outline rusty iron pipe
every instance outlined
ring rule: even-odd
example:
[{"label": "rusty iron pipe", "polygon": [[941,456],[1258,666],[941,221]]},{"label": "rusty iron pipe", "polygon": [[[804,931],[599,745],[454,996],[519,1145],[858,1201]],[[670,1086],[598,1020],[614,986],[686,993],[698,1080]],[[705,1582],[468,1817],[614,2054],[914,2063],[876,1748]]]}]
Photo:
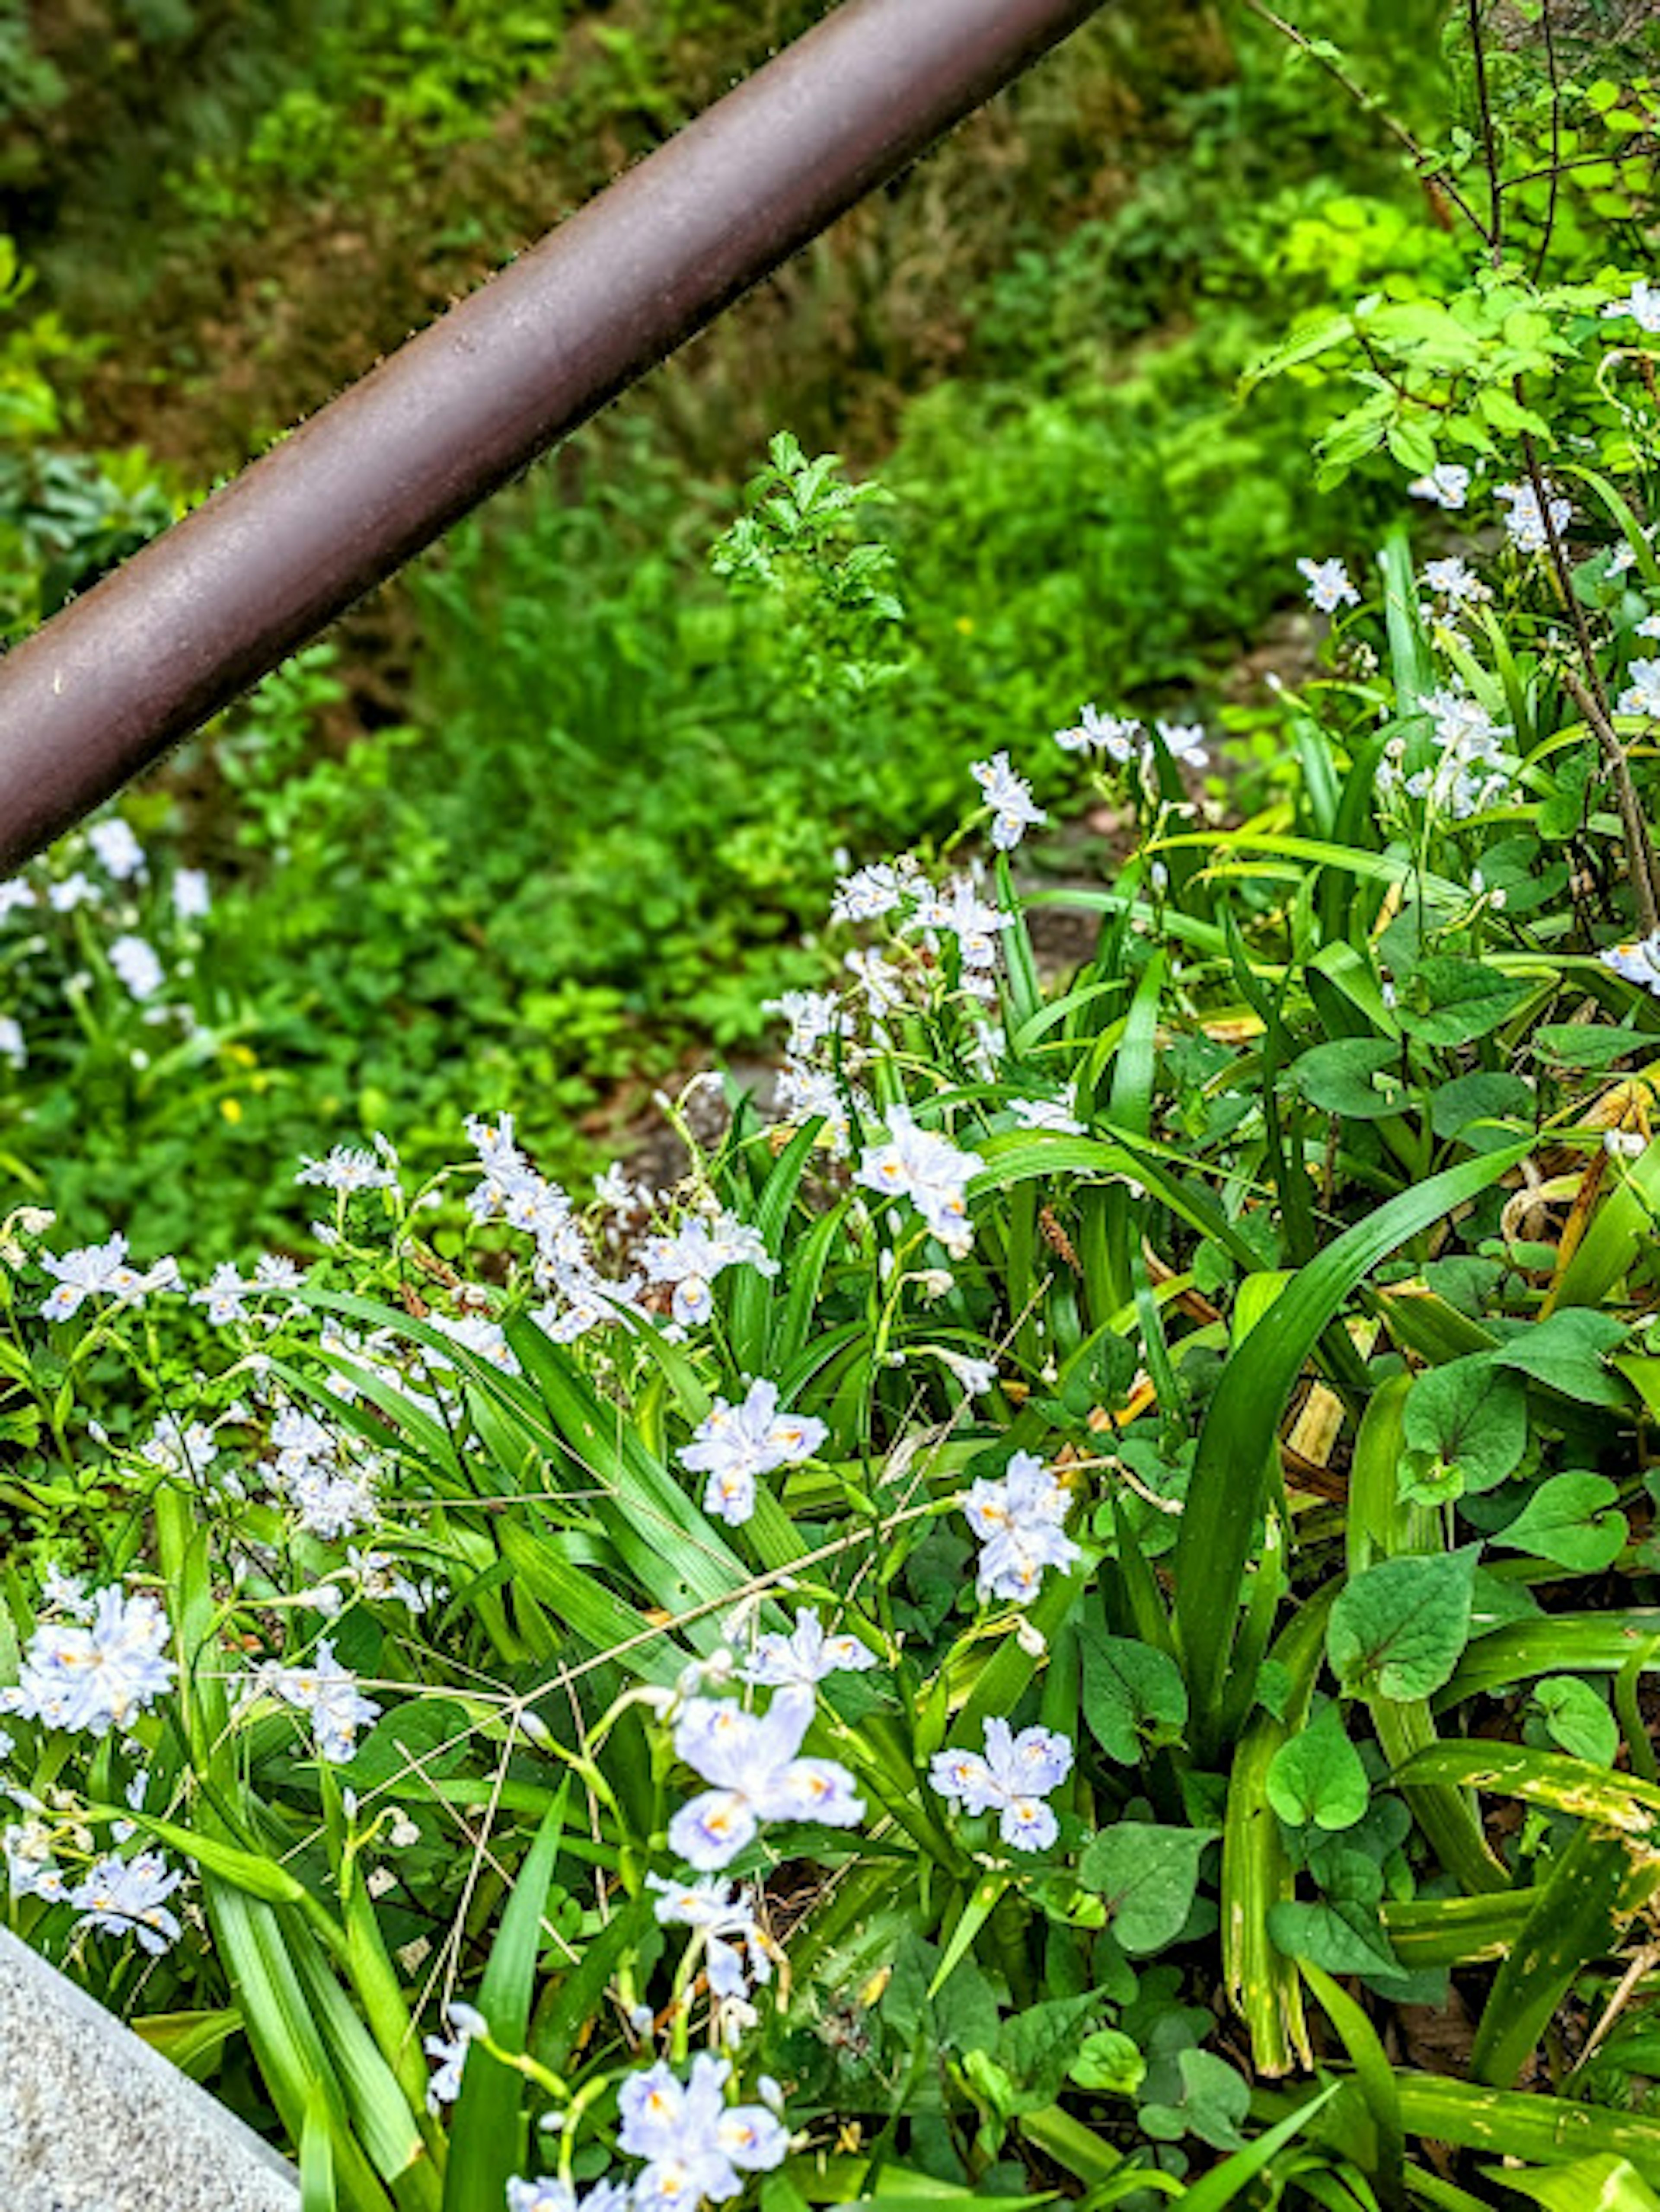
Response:
[{"label": "rusty iron pipe", "polygon": [[216,713],[632,382],[1095,12],[1103,0],[848,0],[842,7],[125,564],[0,660],[0,875],[39,849]]}]

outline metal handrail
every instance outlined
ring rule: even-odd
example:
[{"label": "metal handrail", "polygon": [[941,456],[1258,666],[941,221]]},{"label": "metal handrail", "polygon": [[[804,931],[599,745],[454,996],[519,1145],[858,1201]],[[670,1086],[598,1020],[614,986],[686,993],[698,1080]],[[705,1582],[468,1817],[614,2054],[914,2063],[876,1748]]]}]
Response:
[{"label": "metal handrail", "polygon": [[0,874],[38,850],[251,685],[503,483],[708,323],[738,297],[1097,11],[1104,0],[849,0],[824,21],[3,659],[0,662]]}]

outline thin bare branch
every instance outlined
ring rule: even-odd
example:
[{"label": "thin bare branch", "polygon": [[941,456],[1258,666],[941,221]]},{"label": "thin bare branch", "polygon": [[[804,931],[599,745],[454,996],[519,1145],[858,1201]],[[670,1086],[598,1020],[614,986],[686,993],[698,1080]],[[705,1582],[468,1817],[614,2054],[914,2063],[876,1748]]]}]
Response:
[{"label": "thin bare branch", "polygon": [[1348,72],[1339,59],[1261,0],[1243,0],[1249,10],[1321,68],[1358,106],[1374,115],[1409,155],[1424,182],[1436,184],[1489,246],[1492,242],[1491,229],[1450,178],[1449,165],[1422,145],[1413,132]]}]

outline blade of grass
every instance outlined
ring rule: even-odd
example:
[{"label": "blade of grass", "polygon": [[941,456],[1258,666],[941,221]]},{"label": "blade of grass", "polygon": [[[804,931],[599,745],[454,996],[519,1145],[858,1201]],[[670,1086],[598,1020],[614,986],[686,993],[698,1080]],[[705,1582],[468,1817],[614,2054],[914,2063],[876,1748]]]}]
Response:
[{"label": "blade of grass", "polygon": [[1175,1556],[1177,1629],[1193,1703],[1195,1754],[1203,1765],[1215,1758],[1241,1590],[1269,1466],[1276,1452],[1279,1427],[1304,1364],[1346,1300],[1382,1259],[1500,1179],[1531,1149],[1531,1141],[1448,1170],[1385,1205],[1347,1231],[1296,1276],[1260,1323],[1229,1356],[1201,1432]]},{"label": "blade of grass", "polygon": [[1286,2145],[1292,2142],[1338,2093],[1341,2084],[1333,2083],[1268,2130],[1265,2133],[1190,2185],[1181,2200],[1186,2212],[1223,2212]]},{"label": "blade of grass", "polygon": [[[1352,1463],[1347,1516],[1347,1566],[1352,1577],[1378,1559],[1443,1548],[1440,1517],[1430,1507],[1402,1506],[1397,1498],[1397,1470],[1404,1448],[1405,1410],[1413,1380],[1405,1374],[1389,1378],[1375,1393],[1363,1418]],[[1474,1802],[1467,1793],[1449,1784],[1426,1782],[1405,1792],[1409,1808],[1441,1864],[1468,1892],[1499,1891],[1509,1886],[1510,1875],[1487,1844]],[[1367,1701],[1379,1745],[1397,1770],[1416,1752],[1438,1741],[1427,1702],[1392,1700],[1379,1692]]]},{"label": "blade of grass", "polygon": [[1404,2172],[1405,2143],[1394,2070],[1370,2019],[1353,1997],[1311,1961],[1299,1958],[1298,1969],[1338,2033],[1349,2057],[1377,2135],[1376,2162],[1365,2166],[1385,2212],[1402,2212],[1405,2203]]},{"label": "blade of grass", "polygon": [[1585,1967],[1616,1948],[1620,1932],[1660,1885],[1660,1856],[1621,1837],[1587,1824],[1579,1827],[1541,1886],[1531,1912],[1491,1986],[1469,2057],[1475,2079],[1500,2088],[1515,2083],[1554,2013]]},{"label": "blade of grass", "polygon": [[300,2212],[337,2212],[337,2201],[335,2186],[333,2149],[325,2096],[319,2084],[313,2083],[307,2094],[305,2117],[300,2141]]},{"label": "blade of grass", "polygon": [[1404,2071],[1397,2075],[1402,2123],[1409,2136],[1541,2165],[1560,2165],[1601,2152],[1627,2158],[1651,2185],[1660,2179],[1660,2122],[1544,2094],[1488,2088],[1447,2077]]},{"label": "blade of grass", "polygon": [[[452,2126],[442,2212],[501,2212],[510,2178],[523,2171],[522,2077],[475,2044],[468,2051]],[[548,1811],[513,1883],[479,1990],[478,2005],[496,2045],[512,2054],[526,2048],[544,1909],[560,1848],[565,1814],[567,1784]]]},{"label": "blade of grass", "polygon": [[1274,2078],[1313,2063],[1295,1964],[1272,1942],[1268,1919],[1273,1905],[1295,1899],[1296,1877],[1267,1792],[1267,1774],[1277,1753],[1305,1718],[1322,1659],[1327,1618],[1337,1591],[1334,1584],[1303,1607],[1282,1633],[1272,1653],[1291,1678],[1283,1717],[1260,1711],[1247,1726],[1232,1759],[1224,1820],[1220,1905],[1225,1988],[1250,2036],[1253,2063],[1259,2073]]},{"label": "blade of grass", "polygon": [[1522,1681],[1557,1672],[1618,1673],[1637,1656],[1643,1672],[1660,1672],[1660,1609],[1645,1608],[1620,1613],[1558,1614],[1550,1618],[1509,1624],[1484,1633],[1468,1649],[1452,1678],[1436,1698],[1438,1707],[1460,1705],[1471,1695],[1499,1692]]},{"label": "blade of grass", "polygon": [[1413,1968],[1450,1966],[1503,1958],[1513,1945],[1536,1900],[1536,1890],[1529,1887],[1498,1893],[1385,1903],[1383,1909],[1386,1933],[1403,1964]]}]

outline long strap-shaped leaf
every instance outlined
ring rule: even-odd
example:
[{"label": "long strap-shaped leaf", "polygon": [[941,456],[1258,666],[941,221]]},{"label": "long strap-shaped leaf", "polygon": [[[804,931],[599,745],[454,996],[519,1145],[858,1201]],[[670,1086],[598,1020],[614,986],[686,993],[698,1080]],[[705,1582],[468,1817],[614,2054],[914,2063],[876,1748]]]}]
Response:
[{"label": "long strap-shaped leaf", "polygon": [[1513,2086],[1554,2014],[1578,1977],[1588,1966],[1617,1948],[1620,1934],[1660,1885],[1660,1859],[1630,1839],[1586,1823],[1578,1830],[1541,1890],[1535,1905],[1491,1987],[1472,2049],[1470,2064],[1474,2077],[1499,2088]]},{"label": "long strap-shaped leaf", "polygon": [[1367,1274],[1397,1248],[1496,1182],[1526,1156],[1530,1142],[1462,1164],[1398,1196],[1348,1231],[1293,1279],[1274,1305],[1228,1358],[1201,1430],[1175,1556],[1176,1618],[1191,1700],[1195,1755],[1202,1764],[1214,1759],[1241,1590],[1268,1468],[1280,1422],[1301,1370],[1323,1331]]},{"label": "long strap-shaped leaf", "polygon": [[[1352,1577],[1371,1565],[1374,1558],[1439,1551],[1444,1547],[1439,1516],[1430,1507],[1401,1507],[1396,1498],[1398,1464],[1405,1446],[1405,1407],[1413,1382],[1402,1374],[1392,1377],[1372,1395],[1359,1427],[1350,1474],[1347,1519],[1347,1563]],[[1453,1875],[1466,1891],[1500,1893],[1507,1889],[1511,1877],[1487,1845],[1471,1795],[1449,1784],[1425,1782],[1409,1792],[1407,1802],[1443,1869]],[[1427,1701],[1392,1699],[1377,1692],[1367,1699],[1379,1742],[1392,1766],[1398,1768],[1414,1753],[1438,1741]]]},{"label": "long strap-shaped leaf", "polygon": [[1255,2069],[1265,2077],[1280,2076],[1313,2062],[1296,1964],[1272,1942],[1268,1917],[1274,1905],[1295,1899],[1296,1875],[1267,1793],[1267,1775],[1274,1757],[1292,1734],[1304,1726],[1319,1669],[1325,1629],[1335,1590],[1323,1589],[1293,1618],[1274,1646],[1274,1657],[1286,1668],[1290,1686],[1282,1717],[1259,1711],[1246,1727],[1231,1765],[1223,1835],[1221,1895],[1224,1981],[1230,2000],[1246,2024]]},{"label": "long strap-shaped leaf", "polygon": [[[520,2075],[477,2047],[468,2054],[452,2130],[443,2201],[444,2212],[501,2212],[509,2179],[520,2169],[523,2142],[520,2112],[524,2086]],[[478,2002],[496,2044],[510,2053],[521,2051],[526,2043],[547,1895],[561,1845],[567,1790],[562,1788],[515,1878],[483,1980]]]},{"label": "long strap-shaped leaf", "polygon": [[1540,2093],[1495,2090],[1449,2078],[1403,2070],[1397,2077],[1402,2124],[1408,2136],[1542,2164],[1560,2164],[1600,2153],[1627,2158],[1649,2182],[1660,2179],[1660,2124],[1639,2116],[1590,2106]]}]

